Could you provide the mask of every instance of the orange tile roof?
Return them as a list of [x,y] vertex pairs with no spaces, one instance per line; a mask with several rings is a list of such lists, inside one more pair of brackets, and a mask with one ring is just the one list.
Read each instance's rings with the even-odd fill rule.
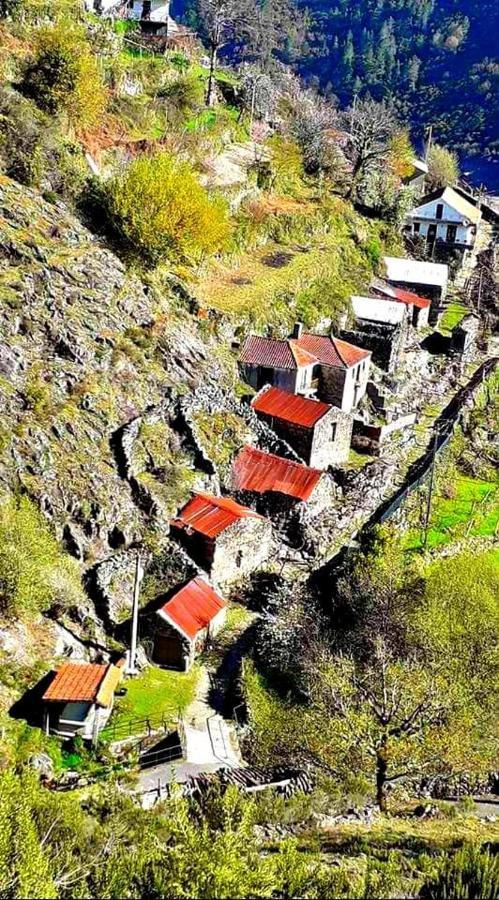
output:
[[176,519],[172,520],[172,526],[186,530],[191,529],[208,537],[217,537],[225,530],[239,520],[246,518],[262,518],[258,514],[228,498],[222,498],[202,493],[196,493],[181,511]]
[[110,668],[117,668],[106,665],[77,663],[65,663],[57,672],[53,680],[43,696],[44,700],[54,702],[97,702],[100,689]]
[[180,590],[158,611],[158,615],[166,620],[180,631],[191,641],[199,632],[205,629],[220,611],[226,606],[226,602],[221,598],[206,581],[199,577],[192,580]]
[[244,342],[240,357],[240,362],[248,364],[290,370],[313,364],[317,361],[299,346],[295,339],[281,340],[266,338],[254,335],[249,335]]
[[237,489],[242,490],[254,491],[261,494],[269,492],[281,493],[288,496],[305,501],[309,499],[313,491],[323,476],[323,472],[293,461],[246,446],[239,454],[234,464],[234,476]]
[[332,409],[331,405],[292,394],[275,387],[264,388],[252,401],[252,406],[255,411],[287,422],[305,427],[311,428],[328,412]]
[[339,339],[333,336],[324,336],[308,333],[304,333],[298,340],[299,346],[315,357],[318,362],[327,366],[345,368],[349,368],[370,357],[371,353],[347,342]]

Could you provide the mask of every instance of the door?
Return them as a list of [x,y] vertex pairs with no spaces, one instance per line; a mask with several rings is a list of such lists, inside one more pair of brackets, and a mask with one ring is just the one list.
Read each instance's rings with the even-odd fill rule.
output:
[[437,230],[437,226],[434,224],[430,224],[428,228],[427,239],[428,242],[433,242],[436,240]]
[[267,384],[272,385],[274,382],[274,369],[265,367],[260,367],[258,371],[258,381],[257,386],[259,390]]
[[455,225],[448,225],[447,230],[446,239],[448,243],[454,243],[456,242],[457,232],[457,226]]
[[183,671],[185,670],[185,654],[181,638],[172,634],[157,632],[155,637],[153,658],[157,664]]

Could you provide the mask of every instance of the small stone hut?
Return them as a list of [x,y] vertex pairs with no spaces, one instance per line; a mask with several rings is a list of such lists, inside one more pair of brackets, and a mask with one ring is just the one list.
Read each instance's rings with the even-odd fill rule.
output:
[[339,465],[349,458],[353,424],[352,416],[329,404],[306,398],[266,385],[253,400],[251,404],[258,417],[264,421],[284,440],[292,447],[305,463],[318,469]]
[[161,666],[182,671],[188,671],[198,653],[204,649],[210,638],[216,635],[226,620],[227,604],[202,577],[198,577],[191,580],[167,600],[156,613],[156,624],[153,655],[154,661]]
[[302,517],[312,518],[326,508],[334,499],[334,487],[331,477],[322,471],[260,450],[246,445],[241,451],[236,459],[233,469],[233,479],[234,489],[255,503],[257,509],[266,514],[277,514],[295,511],[297,507],[301,507]]
[[237,580],[262,566],[270,554],[272,539],[272,527],[270,522],[252,510],[243,506],[231,499],[202,493],[196,493],[171,523],[171,534],[180,541],[196,564],[209,573],[214,584],[226,584]]

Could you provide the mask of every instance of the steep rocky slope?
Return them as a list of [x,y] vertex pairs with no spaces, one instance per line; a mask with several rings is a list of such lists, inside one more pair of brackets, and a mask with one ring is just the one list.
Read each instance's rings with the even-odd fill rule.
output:
[[[178,392],[191,392],[199,382],[223,385],[228,379],[216,361],[208,334],[200,335],[201,325],[187,311],[185,302],[178,300],[171,279],[146,285],[127,271],[115,255],[98,243],[62,204],[46,202],[40,195],[3,177],[0,181],[0,491],[22,491],[35,499],[73,554],[88,564],[144,535],[156,485],[162,488],[163,512],[168,515],[196,482],[194,450],[175,428],[174,400]],[[146,412],[136,427],[135,475],[138,481],[132,485],[119,457],[119,430]]]

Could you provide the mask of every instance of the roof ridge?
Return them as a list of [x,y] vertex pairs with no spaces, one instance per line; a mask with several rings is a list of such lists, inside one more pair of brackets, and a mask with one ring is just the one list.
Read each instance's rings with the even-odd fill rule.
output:
[[299,461],[292,460],[285,457],[282,457],[277,454],[266,451],[248,444],[243,447],[241,452],[249,451],[252,453],[274,459],[285,465],[307,470],[312,472],[316,472],[322,475],[323,471]]

